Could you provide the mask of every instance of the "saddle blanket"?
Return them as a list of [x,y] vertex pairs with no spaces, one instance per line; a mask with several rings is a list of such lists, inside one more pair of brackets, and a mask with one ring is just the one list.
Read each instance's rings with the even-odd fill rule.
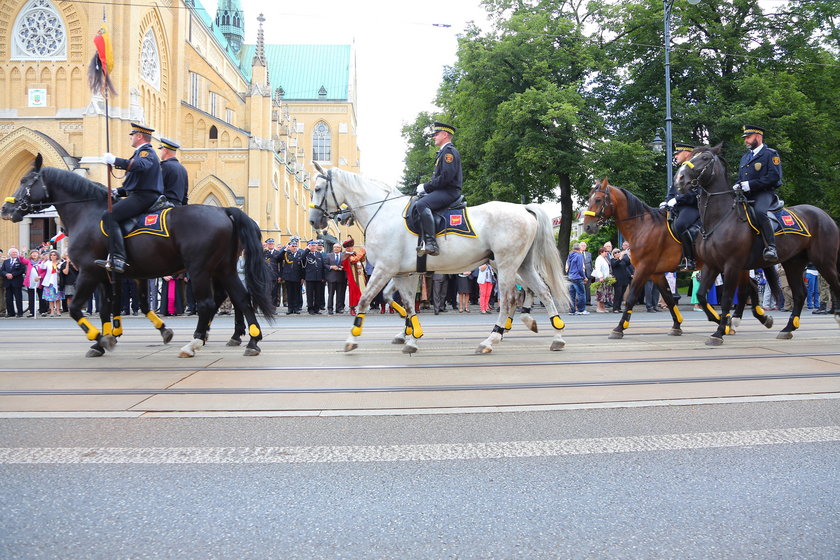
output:
[[[467,237],[475,238],[477,235],[470,222],[466,208],[454,209],[443,210],[435,212],[436,230],[436,236],[451,234]],[[419,225],[412,220],[406,215],[404,215],[406,229],[415,236],[419,236]]]
[[769,213],[772,215],[771,221],[773,223],[775,235],[792,234],[801,235],[807,237],[812,237],[803,221],[792,211],[787,208],[782,208],[781,210]]
[[[123,234],[126,238],[138,235],[145,234],[160,236],[165,237],[169,237],[168,222],[168,213],[172,208],[171,207],[152,213],[145,213],[125,222],[121,223]],[[101,220],[100,222],[100,231],[107,237]]]

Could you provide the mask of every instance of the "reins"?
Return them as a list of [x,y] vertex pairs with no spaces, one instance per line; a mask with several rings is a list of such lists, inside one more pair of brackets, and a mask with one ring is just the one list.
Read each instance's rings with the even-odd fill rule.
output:
[[[324,179],[326,184],[326,191],[318,205],[311,204],[310,207],[321,211],[326,217],[335,219],[339,215],[349,211],[353,218],[357,219],[354,208],[348,206],[345,210],[338,204],[332,177],[332,168],[325,174],[319,174],[318,177]],[[375,205],[379,205],[367,223],[363,225],[362,230],[364,235],[372,222],[387,201],[409,196],[404,194],[391,198],[391,192],[388,192],[385,199],[364,204],[356,207],[356,209]],[[338,210],[331,212],[327,211],[326,206],[327,197],[328,193],[332,195],[333,203]]]
[[[710,192],[701,182],[701,180],[708,169],[712,167],[711,174],[708,179],[709,183],[715,177],[716,173],[714,162],[719,161],[715,154],[712,160],[702,168],[696,177],[688,181],[689,188],[701,191],[701,196],[705,201],[700,209],[701,221],[701,228],[700,233],[704,240],[709,238],[719,226],[725,222],[730,213],[736,212],[736,208],[739,202],[747,202],[746,198],[741,190],[725,190],[718,192]],[[728,212],[719,218],[712,228],[708,231],[705,227],[706,223],[705,216],[712,198],[720,195],[730,195],[734,196],[733,203]],[[689,160],[684,164],[693,169],[695,166]],[[746,215],[742,218],[736,215],[738,221],[746,221]]]

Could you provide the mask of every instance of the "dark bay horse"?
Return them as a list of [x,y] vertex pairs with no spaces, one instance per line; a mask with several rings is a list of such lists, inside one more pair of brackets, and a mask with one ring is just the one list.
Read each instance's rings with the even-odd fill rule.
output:
[[[741,270],[769,266],[763,259],[763,243],[760,236],[752,225],[748,210],[749,203],[740,190],[733,190],[725,165],[720,155],[721,145],[711,148],[707,146],[696,149],[694,155],[679,168],[674,184],[680,192],[699,191],[699,209],[703,226],[698,244],[704,263],[699,291],[703,297],[718,273],[723,273],[722,319],[717,330],[709,338],[706,345],[720,345],[729,323],[729,312],[733,297],[733,289]],[[777,234],[777,251],[789,282],[793,297],[791,314],[787,324],[776,338],[790,339],[800,323],[800,316],[807,292],[801,278],[807,262],[813,263],[829,284],[835,300],[840,297],[840,229],[827,213],[813,205],[797,205],[787,209],[797,217],[805,232]],[[840,310],[835,315],[835,319],[840,325]]]
[[[190,357],[206,342],[211,322],[226,292],[235,306],[243,312],[247,321],[250,338],[244,355],[260,354],[258,343],[262,336],[254,306],[270,321],[275,317],[270,295],[270,272],[262,257],[261,235],[257,224],[239,209],[197,205],[172,208],[167,215],[165,235],[142,234],[128,237],[125,242],[132,263],[125,275],[134,279],[156,278],[187,271],[195,298],[198,320],[192,341],[181,349],[181,357]],[[31,171],[21,179],[21,184],[14,196],[5,199],[0,217],[18,222],[27,214],[54,205],[71,240],[68,254],[79,269],[75,296],[69,308],[70,315],[94,344],[87,356],[100,356],[114,347],[115,339],[122,331],[118,301],[112,324],[110,278],[105,270],[94,264],[94,259],[104,259],[108,252],[107,239],[100,228],[101,217],[107,206],[108,190],[101,185],[68,171],[42,166],[43,160],[39,153]],[[82,315],[81,308],[99,285],[105,286],[106,302],[99,308],[103,331],[99,331]],[[168,343],[165,324],[149,307],[147,297],[140,297],[140,308]],[[236,261],[241,250],[245,252],[246,290],[236,273]]]
[[[588,198],[588,209],[584,213],[583,226],[585,233],[594,234],[610,219],[614,220],[620,232],[631,244],[631,261],[635,270],[628,292],[625,311],[610,335],[613,339],[622,338],[625,330],[629,327],[633,307],[642,297],[645,283],[649,278],[657,285],[674,321],[669,334],[675,336],[682,335],[681,324],[683,319],[665,278],[665,273],[676,271],[682,256],[682,247],[669,229],[664,211],[649,206],[627,190],[610,185],[604,178],[601,183],[594,186]],[[773,317],[766,314],[757,303],[755,288],[747,272],[740,278],[741,284],[752,303],[752,313],[765,327],[772,328]],[[708,319],[713,322],[720,322],[720,317],[712,307],[704,301],[702,307]],[[747,297],[741,297],[737,316],[742,313]],[[702,262],[703,254],[698,252],[698,263]]]

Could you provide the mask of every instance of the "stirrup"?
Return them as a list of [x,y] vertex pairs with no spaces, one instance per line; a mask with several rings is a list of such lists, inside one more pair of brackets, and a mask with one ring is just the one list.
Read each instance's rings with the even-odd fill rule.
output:
[[696,262],[688,257],[683,257],[683,258],[679,266],[680,270],[688,271],[692,271],[696,269]]
[[439,255],[439,247],[435,241],[424,242],[423,248],[424,254],[431,256],[435,256]]
[[779,262],[779,258],[775,247],[769,246],[764,249],[763,256],[764,260],[769,263],[774,264]]

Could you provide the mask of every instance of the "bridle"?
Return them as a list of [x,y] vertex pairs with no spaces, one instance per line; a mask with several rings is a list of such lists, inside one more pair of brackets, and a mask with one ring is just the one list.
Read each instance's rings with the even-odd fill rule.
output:
[[[700,193],[697,200],[706,199],[703,203],[697,206],[701,217],[701,234],[704,239],[708,239],[719,225],[725,222],[729,213],[735,212],[736,207],[739,202],[746,202],[746,198],[740,189],[736,190],[728,189],[717,192],[711,192],[705,187],[703,183],[710,184],[716,174],[715,163],[718,156],[712,152],[712,156],[706,164],[700,170],[694,178],[690,179],[687,183],[687,190],[689,189]],[[710,230],[706,230],[706,223],[705,216],[712,196],[731,195],[735,198],[727,215],[721,217],[713,226]],[[689,160],[682,164],[694,170],[696,166]],[[705,181],[704,175],[711,167],[711,173]],[[743,221],[747,217],[742,218],[738,217]]]
[[605,195],[598,211],[596,212],[589,210],[582,212],[586,216],[590,216],[596,218],[596,223],[599,228],[604,226],[609,221],[610,217],[605,217],[605,212],[607,208],[611,209],[613,214],[615,209],[610,196],[610,185],[607,184],[606,186],[602,185],[596,186],[590,195],[590,198],[596,194],[601,193]]
[[[358,221],[353,208],[348,205],[340,205],[335,194],[335,189],[333,185],[332,168],[325,173],[321,173],[316,176],[325,180],[325,192],[318,205],[311,203],[309,207],[320,211],[326,217],[330,219],[334,219],[339,216],[349,214],[351,218]],[[368,221],[362,228],[364,233],[387,201],[396,199],[396,197],[392,199],[389,192],[383,200],[365,204],[359,207],[371,206],[378,204],[379,206]],[[331,195],[336,210],[331,212],[327,210],[326,202],[328,195]]]
[[46,183],[42,179],[40,170],[30,173],[23,183],[21,189],[17,190],[24,195],[21,197],[6,197],[4,200],[5,203],[15,204],[14,210],[23,214],[23,215],[40,212],[52,206],[52,202],[31,203],[32,188],[39,183],[44,192],[46,200],[50,198]]

